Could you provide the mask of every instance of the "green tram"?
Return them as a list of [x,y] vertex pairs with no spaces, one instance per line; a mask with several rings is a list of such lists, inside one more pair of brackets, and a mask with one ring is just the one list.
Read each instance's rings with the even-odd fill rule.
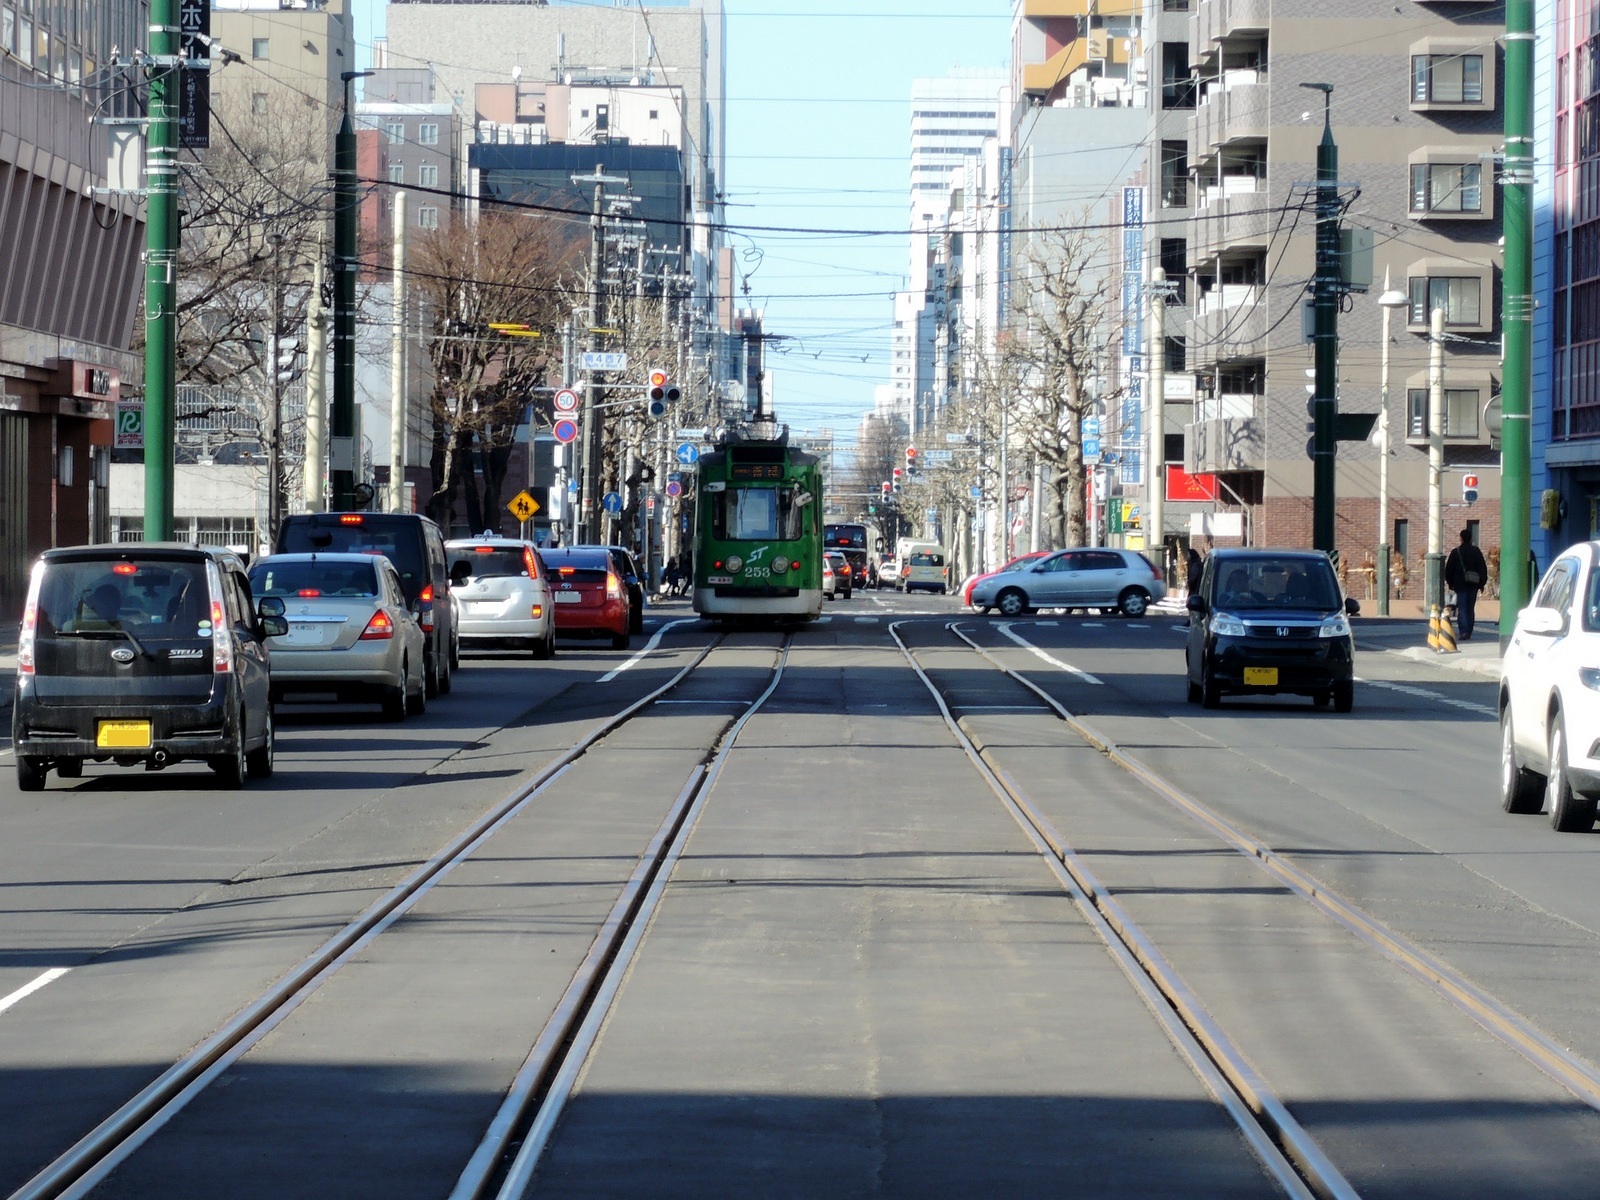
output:
[[729,439],[699,459],[695,519],[693,600],[695,611],[703,617],[723,621],[807,621],[817,619],[822,609],[822,477],[818,457],[789,448],[786,434],[775,440]]

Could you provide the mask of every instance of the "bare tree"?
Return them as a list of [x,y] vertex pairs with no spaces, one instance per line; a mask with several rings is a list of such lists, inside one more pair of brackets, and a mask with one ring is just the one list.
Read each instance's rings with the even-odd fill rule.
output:
[[[550,400],[532,390],[544,384],[552,359],[558,359],[555,335],[570,308],[580,244],[572,226],[541,214],[490,212],[420,237],[412,250],[409,269],[413,291],[431,327],[428,344],[434,382],[429,400],[433,437],[430,459],[433,489],[426,507],[429,515],[449,529],[459,493],[469,527],[479,531],[498,519],[505,475],[517,428],[529,406],[548,424]],[[489,328],[498,323],[526,325],[541,338],[512,338]]]
[[1017,437],[1051,470],[1049,525],[1056,544],[1083,545],[1087,540],[1082,432],[1084,419],[1096,414],[1096,402],[1112,403],[1121,396],[1120,389],[1108,390],[1105,364],[1115,348],[1111,341],[1116,314],[1103,245],[1082,229],[1044,235],[1028,254],[1014,332],[1002,339],[1005,368],[1013,387],[1012,423]]
[[892,479],[892,469],[903,461],[903,455],[908,439],[899,420],[874,416],[867,417],[857,441],[853,468],[848,479],[851,490],[860,493],[860,499],[853,499],[844,506],[854,520],[862,521],[866,519],[868,507],[880,493],[882,484]]

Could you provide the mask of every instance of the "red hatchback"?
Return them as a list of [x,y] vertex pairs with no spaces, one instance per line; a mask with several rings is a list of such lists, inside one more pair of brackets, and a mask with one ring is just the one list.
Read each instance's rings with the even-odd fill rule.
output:
[[548,569],[556,632],[564,636],[611,636],[613,649],[626,649],[630,641],[630,604],[622,573],[613,556],[606,549],[580,548],[542,549],[540,556]]

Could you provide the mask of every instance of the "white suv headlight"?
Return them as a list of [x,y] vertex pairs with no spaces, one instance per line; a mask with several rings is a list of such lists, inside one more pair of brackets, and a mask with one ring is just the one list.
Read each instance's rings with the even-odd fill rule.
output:
[[1327,618],[1323,621],[1319,629],[1319,638],[1333,638],[1350,636],[1351,630],[1348,620],[1343,613]]
[[1247,629],[1242,619],[1234,615],[1215,611],[1211,616],[1210,623],[1211,632],[1216,636],[1243,637],[1247,635]]

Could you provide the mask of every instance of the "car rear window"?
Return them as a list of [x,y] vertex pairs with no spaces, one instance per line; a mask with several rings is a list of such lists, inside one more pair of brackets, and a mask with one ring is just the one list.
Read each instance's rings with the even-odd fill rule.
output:
[[528,557],[521,547],[485,546],[449,548],[449,568],[452,579],[458,576],[458,564],[464,564],[472,577],[478,578],[520,576],[537,578],[536,568],[530,572]]
[[258,597],[313,597],[318,596],[364,598],[378,596],[377,570],[371,562],[358,563],[319,561],[276,562],[269,559],[256,563],[249,572],[253,592]]
[[944,555],[935,553],[917,552],[910,557],[910,565],[916,567],[942,567],[944,563]]
[[1329,611],[1340,608],[1342,604],[1337,583],[1327,562],[1303,559],[1264,558],[1219,560],[1215,588],[1215,604],[1222,607],[1293,608]]
[[134,557],[109,561],[55,561],[48,564],[40,588],[36,636],[47,639],[56,636],[86,636],[124,631],[138,638],[193,638],[210,634],[210,596],[202,562],[149,560]]
[[407,597],[413,600],[427,582],[421,526],[414,520],[395,519],[373,514],[361,514],[361,523],[340,523],[333,520],[291,520],[285,522],[280,533],[278,550],[282,553],[380,553],[389,558],[399,572]]

